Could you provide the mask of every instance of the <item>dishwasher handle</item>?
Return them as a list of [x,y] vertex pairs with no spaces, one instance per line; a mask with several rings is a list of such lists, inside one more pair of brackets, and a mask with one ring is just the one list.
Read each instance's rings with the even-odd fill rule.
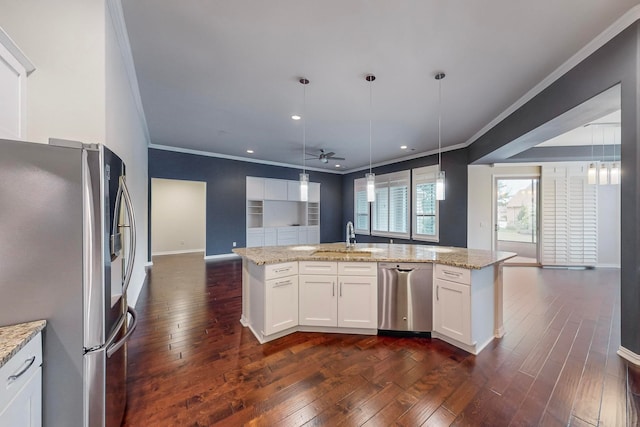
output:
[[404,273],[409,273],[415,270],[414,268],[396,268],[396,271]]

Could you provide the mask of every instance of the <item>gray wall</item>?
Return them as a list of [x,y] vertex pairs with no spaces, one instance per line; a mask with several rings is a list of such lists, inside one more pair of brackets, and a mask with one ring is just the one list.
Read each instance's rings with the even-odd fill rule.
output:
[[[154,149],[149,149],[149,183],[151,178],[159,178],[198,181],[206,181],[206,255],[229,254],[232,249],[232,242],[236,240],[238,247],[246,247],[246,176],[250,176],[298,180],[300,170],[291,168],[268,165]],[[341,240],[342,205],[341,207],[342,181],[341,175],[309,171],[310,181],[321,183],[321,242],[331,242]]]
[[640,228],[637,223],[640,216],[640,71],[640,24],[636,22],[616,37],[579,64],[476,141],[469,148],[469,160],[473,163],[497,162],[519,151],[519,147],[508,146],[510,142],[596,95],[617,84],[621,84],[622,125],[621,130],[621,163],[622,167],[621,190],[621,228],[622,232],[621,253],[621,346],[640,355],[640,269]]
[[[436,243],[398,239],[393,238],[395,243],[434,244],[445,246],[452,246],[467,247],[467,149],[461,149],[442,153],[442,168],[446,173],[446,199],[440,202],[439,224],[440,242]],[[353,189],[354,179],[365,177],[366,170],[344,175],[342,201],[343,211],[342,228],[343,232],[341,238],[344,239],[344,230],[346,222],[354,219],[354,198]],[[396,163],[379,167],[372,170],[375,174],[383,174],[438,164],[438,157],[433,155]],[[389,242],[389,238],[361,235],[357,235],[357,242]]]

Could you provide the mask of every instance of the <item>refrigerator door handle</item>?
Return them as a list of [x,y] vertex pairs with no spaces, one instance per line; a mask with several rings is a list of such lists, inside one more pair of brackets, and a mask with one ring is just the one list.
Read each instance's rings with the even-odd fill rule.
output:
[[129,224],[129,246],[128,261],[126,267],[125,275],[123,283],[122,294],[125,296],[132,276],[134,260],[135,260],[136,242],[136,227],[135,218],[132,201],[130,195],[124,176],[120,176],[119,192],[122,188],[122,195],[125,202]]
[[129,338],[136,328],[138,321],[138,316],[136,310],[132,307],[128,305],[127,310],[128,314],[131,315],[131,323],[128,330],[122,338],[116,342],[113,342],[106,345],[106,354],[108,358],[109,358],[122,347]]

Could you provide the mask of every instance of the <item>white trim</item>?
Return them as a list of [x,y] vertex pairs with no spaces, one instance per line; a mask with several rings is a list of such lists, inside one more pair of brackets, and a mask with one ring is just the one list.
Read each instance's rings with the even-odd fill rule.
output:
[[153,262],[151,261],[149,261],[147,262],[142,266],[146,269],[147,268],[149,268],[153,266]]
[[152,252],[152,257],[154,256],[173,255],[177,254],[196,253],[200,252],[204,253],[205,249],[203,248],[201,249],[194,249],[182,250],[170,251]]
[[640,366],[640,355],[637,354],[629,350],[622,346],[620,346],[617,352],[618,355],[629,362],[637,366]]
[[0,26],[0,45],[3,45],[24,68],[28,77],[36,68],[34,64],[31,61],[24,53],[4,30]]
[[[208,157],[220,158],[229,160],[233,160],[254,163],[285,167],[296,169],[301,169],[300,165],[295,165],[286,163],[269,161],[252,158],[248,158],[239,156],[228,155],[217,153],[198,150],[174,147],[149,143],[148,148],[181,153],[198,155]],[[339,171],[310,167],[306,167],[306,170],[337,174],[342,175],[351,172],[343,171]]]
[[595,268],[609,268],[620,269],[622,265],[618,264],[603,264],[597,263],[599,264],[596,264]]
[[234,253],[227,253],[227,254],[207,255],[203,256],[205,260],[219,260],[224,259],[239,258],[240,256]]
[[495,126],[532,99],[557,80],[615,37],[635,22],[640,19],[640,5],[632,8],[570,58],[561,65],[524,95],[465,142],[462,146],[466,147],[470,145],[486,133]]
[[122,7],[121,0],[107,0],[107,8],[111,18],[125,69],[130,87],[131,92],[138,114],[138,118],[142,126],[147,144],[151,141],[148,127],[143,107],[133,58]]

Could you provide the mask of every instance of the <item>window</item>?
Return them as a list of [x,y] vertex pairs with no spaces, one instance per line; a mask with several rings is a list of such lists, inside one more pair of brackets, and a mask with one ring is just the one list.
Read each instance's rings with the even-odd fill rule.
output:
[[438,203],[436,199],[435,183],[438,171],[438,165],[412,169],[413,195],[413,208],[412,239],[438,242],[439,239],[438,226]]
[[369,227],[369,203],[367,202],[366,185],[366,178],[362,178],[354,180],[354,217],[355,225],[354,223],[355,232],[359,234],[370,234]]
[[408,170],[394,173],[376,176],[375,190],[376,194],[376,201],[371,205],[372,215],[371,235],[406,238],[409,238],[409,181],[410,175]]

